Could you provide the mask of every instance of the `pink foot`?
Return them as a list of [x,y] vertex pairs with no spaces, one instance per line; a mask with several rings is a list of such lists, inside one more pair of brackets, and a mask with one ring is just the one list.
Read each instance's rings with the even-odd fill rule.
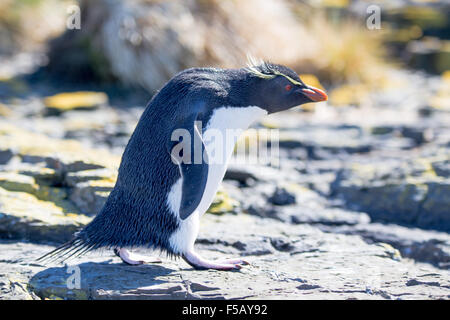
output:
[[114,253],[121,258],[124,263],[131,265],[139,265],[149,263],[159,263],[163,262],[158,258],[154,257],[149,257],[134,253],[131,252],[126,249],[121,248],[121,249],[116,248],[115,250],[114,248]]
[[238,270],[242,268],[242,265],[248,265],[248,262],[241,259],[229,259],[218,262],[214,262],[203,258],[193,251],[190,251],[182,255],[183,259],[189,264],[196,269],[200,270],[211,269],[228,271],[231,270]]

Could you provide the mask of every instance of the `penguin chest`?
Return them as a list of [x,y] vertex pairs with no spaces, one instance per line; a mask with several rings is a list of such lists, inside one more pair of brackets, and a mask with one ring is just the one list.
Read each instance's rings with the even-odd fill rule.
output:
[[223,107],[215,110],[209,120],[202,134],[203,140],[208,157],[208,176],[205,190],[197,210],[202,215],[210,206],[224,176],[235,147],[237,141],[241,134],[256,120],[267,114],[267,111],[255,106],[249,106],[247,107]]
[[182,197],[182,178],[178,179],[174,184],[168,196],[168,204],[170,209],[179,219],[179,227],[177,231],[172,234],[169,240],[173,252],[180,254],[192,250],[199,228],[199,218],[210,206],[227,169],[228,163],[233,153],[234,147],[241,133],[250,126],[252,122],[268,113],[259,107],[250,106],[238,108],[225,107],[216,109],[213,113],[205,127],[202,131],[202,137],[208,157],[208,173],[206,185],[198,207],[187,219],[183,220],[179,218],[179,210]]

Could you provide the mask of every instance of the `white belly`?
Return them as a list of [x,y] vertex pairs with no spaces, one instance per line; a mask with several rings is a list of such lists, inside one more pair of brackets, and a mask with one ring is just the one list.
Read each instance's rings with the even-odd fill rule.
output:
[[225,174],[229,162],[232,156],[235,145],[240,134],[245,130],[256,120],[267,114],[267,111],[255,106],[241,108],[227,107],[216,109],[205,128],[202,128],[204,142],[209,161],[208,166],[208,175],[204,193],[198,207],[187,219],[183,220],[179,218],[179,211],[181,200],[182,185],[181,178],[173,185],[168,197],[168,203],[173,213],[179,219],[180,225],[179,230],[173,234],[170,240],[172,247],[179,252],[184,252],[193,246],[198,232],[198,220],[200,216],[204,214],[211,204]]
[[206,129],[203,133],[203,138],[208,156],[209,160],[208,171],[208,176],[205,191],[201,201],[197,209],[202,215],[210,206],[224,176],[235,147],[237,140],[242,133],[256,120],[267,114],[267,111],[255,106],[239,108],[224,107],[215,110],[208,123]]

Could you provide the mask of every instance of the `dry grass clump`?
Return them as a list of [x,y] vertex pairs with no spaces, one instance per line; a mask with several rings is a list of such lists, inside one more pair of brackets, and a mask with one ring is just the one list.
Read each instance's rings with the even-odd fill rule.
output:
[[247,53],[259,58],[290,66],[301,74],[314,74],[327,87],[347,83],[380,84],[385,64],[379,32],[367,30],[365,22],[348,17],[339,21],[329,15],[329,9],[305,5],[305,1],[271,0],[222,1],[216,0],[168,1],[138,0],[127,2],[115,0],[101,0],[93,1],[81,0],[80,4],[83,12],[82,29],[75,31],[68,31],[51,46],[49,70],[64,75],[71,74],[91,81],[94,74],[99,77],[98,82],[116,79],[127,85],[139,85],[154,93],[179,70],[194,66],[239,67],[245,66]]
[[202,0],[201,4],[208,9],[207,13],[211,19],[207,19],[207,23],[211,23],[205,43],[205,52],[209,53],[207,61],[228,66],[237,66],[242,63],[245,53],[249,52],[258,57],[291,66],[299,73],[308,73],[317,75],[321,81],[329,85],[335,85],[345,83],[360,83],[372,86],[382,86],[385,81],[385,72],[387,65],[383,42],[384,31],[367,29],[365,21],[347,16],[336,20],[325,8],[308,6],[301,2],[279,1],[263,1],[253,0],[226,2],[222,1]]
[[76,2],[72,0],[1,0],[0,5],[0,53],[9,54],[22,50],[30,50],[45,43],[49,39],[58,35],[64,30],[67,14],[66,10],[68,5]]
[[384,49],[381,37],[376,31],[370,31],[358,22],[347,21],[340,25],[334,26],[320,14],[310,25],[309,31],[320,39],[320,49],[316,59],[311,63],[317,68],[318,74],[321,78],[331,83],[354,82],[360,82],[372,85],[380,83],[385,76],[384,72],[387,66]]

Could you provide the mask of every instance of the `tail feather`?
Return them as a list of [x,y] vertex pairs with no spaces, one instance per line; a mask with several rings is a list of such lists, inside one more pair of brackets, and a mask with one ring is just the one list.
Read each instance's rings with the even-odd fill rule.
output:
[[35,261],[43,263],[49,263],[58,261],[63,262],[71,258],[79,257],[83,254],[87,253],[88,251],[93,250],[95,246],[88,243],[79,237],[75,237],[75,238],[63,244],[55,249],[40,257]]
[[83,255],[88,252],[95,249],[96,247],[94,245],[90,245],[88,246],[82,247],[78,249],[78,250],[73,253],[72,257],[75,258],[76,258]]

